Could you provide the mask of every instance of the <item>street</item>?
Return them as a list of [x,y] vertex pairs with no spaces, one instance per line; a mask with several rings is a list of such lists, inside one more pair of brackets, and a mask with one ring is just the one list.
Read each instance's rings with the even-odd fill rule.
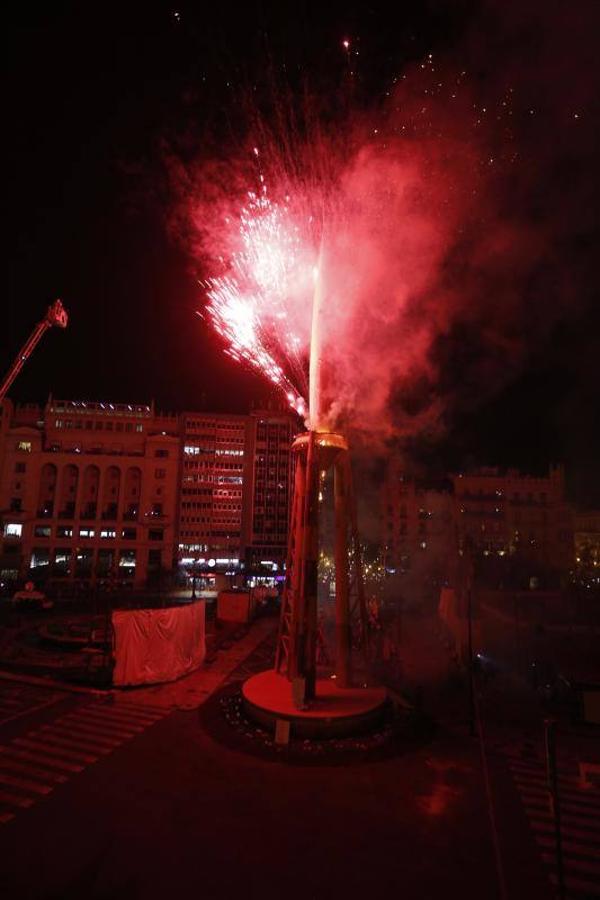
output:
[[[249,750],[243,733],[222,741],[223,726],[213,728],[219,693],[256,668],[264,667],[273,623],[262,620],[239,643],[219,652],[212,667],[174,684],[109,696],[70,694],[68,700],[39,709],[34,703],[29,713],[3,726],[0,759],[3,823],[0,830],[6,896],[24,898],[130,898],[180,896],[192,891],[208,898],[343,897],[352,896],[426,898],[447,896],[532,899],[552,897],[552,830],[544,794],[541,743],[513,721],[503,725],[506,710],[495,695],[480,693],[486,750],[469,734],[462,693],[433,693],[423,671],[425,703],[436,707],[437,731],[424,743],[407,743],[405,752],[375,761],[289,763]],[[600,819],[597,787],[580,787],[572,752],[559,761],[565,794],[566,848],[578,865],[568,870],[572,897],[592,896],[599,878]],[[443,650],[418,620],[406,623],[407,640],[413,636],[414,669],[419,648],[429,655],[427,670],[437,677],[434,655],[442,666]]]

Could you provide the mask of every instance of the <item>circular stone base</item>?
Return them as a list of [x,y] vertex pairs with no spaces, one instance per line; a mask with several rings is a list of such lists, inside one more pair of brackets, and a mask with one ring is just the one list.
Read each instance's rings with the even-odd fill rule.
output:
[[274,731],[277,720],[285,720],[291,723],[290,734],[295,737],[319,739],[336,738],[362,734],[378,726],[383,718],[386,698],[385,687],[362,687],[338,688],[335,679],[317,679],[316,698],[308,703],[306,709],[297,709],[293,703],[291,682],[272,669],[251,677],[242,685],[242,703],[248,717],[264,727]]

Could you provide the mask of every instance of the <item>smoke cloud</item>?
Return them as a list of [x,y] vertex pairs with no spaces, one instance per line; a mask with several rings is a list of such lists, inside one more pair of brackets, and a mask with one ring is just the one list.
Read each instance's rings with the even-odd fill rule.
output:
[[[323,400],[328,424],[372,440],[441,433],[457,412],[475,408],[513,379],[537,350],[557,339],[557,330],[566,316],[575,316],[591,302],[587,284],[593,262],[591,248],[595,202],[588,191],[595,150],[595,102],[586,65],[593,65],[589,18],[559,8],[542,19],[539,4],[520,4],[516,11],[485,3],[477,20],[452,55],[440,60],[431,55],[398,75],[383,104],[323,123],[317,112],[303,113],[301,125],[287,112],[273,117],[276,124],[252,123],[241,151],[171,168],[181,201],[173,220],[203,275],[225,272],[235,248],[235,224],[248,190],[256,188],[258,171],[273,200],[287,203],[316,261],[321,240]],[[299,292],[293,299],[293,320],[307,352],[312,298]],[[251,153],[255,141],[260,145],[260,169]]]

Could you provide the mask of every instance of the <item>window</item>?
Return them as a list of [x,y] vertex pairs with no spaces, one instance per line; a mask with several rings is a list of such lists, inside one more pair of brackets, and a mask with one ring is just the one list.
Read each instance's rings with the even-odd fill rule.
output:
[[160,448],[155,450],[155,457],[163,458],[167,458],[169,456],[169,452],[168,450],[163,448]]
[[154,503],[152,506],[151,516],[162,516],[163,514],[163,508],[162,503]]
[[72,537],[73,533],[72,527],[68,526],[57,526],[57,538],[68,538]]
[[116,537],[116,531],[113,529],[102,529],[100,532],[100,539],[112,539]]
[[119,568],[119,573],[121,577],[129,578],[133,578],[135,573],[136,559],[136,550],[121,550],[118,564]]
[[136,540],[137,536],[137,532],[136,528],[127,527],[129,528],[123,528],[122,533],[122,538],[126,540]]
[[36,569],[48,567],[50,563],[50,552],[48,548],[34,548],[32,552],[30,564],[30,569]]
[[156,479],[164,479],[166,476],[166,469],[162,468],[156,468],[154,474]]
[[148,536],[150,540],[158,541],[162,541],[164,536],[163,529],[149,529]]
[[4,526],[4,537],[21,537],[23,525],[19,523],[6,523]]
[[85,528],[80,528],[79,533],[79,538],[95,538],[95,529]]
[[24,452],[31,452],[32,448],[32,445],[31,441],[19,441],[17,445],[17,450]]
[[159,549],[150,549],[148,555],[148,567],[151,569],[156,569],[160,568],[162,560],[161,561],[162,551]]
[[135,428],[136,432],[142,432],[143,430],[143,425],[141,424],[136,424]]
[[51,526],[43,526],[39,525],[35,527],[34,532],[34,536],[36,537],[51,538]]
[[10,511],[17,512],[22,512],[22,502],[21,498],[17,498],[13,497],[10,502]]
[[17,462],[15,466],[15,473],[25,473],[26,471],[26,463],[22,462]]

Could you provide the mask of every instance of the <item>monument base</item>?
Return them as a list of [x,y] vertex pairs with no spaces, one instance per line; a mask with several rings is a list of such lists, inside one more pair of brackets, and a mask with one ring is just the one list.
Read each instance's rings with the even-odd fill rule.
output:
[[338,688],[334,678],[317,679],[315,699],[309,702],[305,710],[294,707],[291,682],[274,670],[269,670],[251,677],[242,685],[242,697],[243,707],[248,717],[262,726],[274,731],[278,720],[290,721],[291,736],[300,738],[321,739],[340,738],[363,734],[379,726],[384,717],[386,698],[386,689],[378,686]]

